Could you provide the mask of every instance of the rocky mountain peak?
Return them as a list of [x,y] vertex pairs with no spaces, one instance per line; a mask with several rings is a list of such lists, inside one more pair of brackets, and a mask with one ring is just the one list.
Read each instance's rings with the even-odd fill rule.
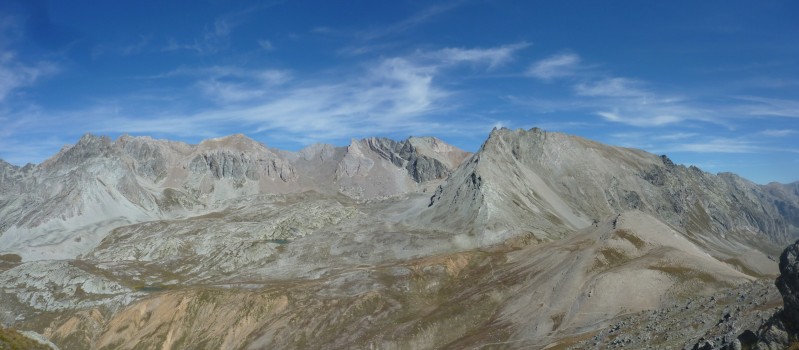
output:
[[155,139],[149,136],[133,136],[129,134],[126,133],[119,136],[116,142],[120,143],[135,142],[133,141],[144,142],[151,142],[155,141]]
[[321,161],[327,160],[334,156],[335,152],[335,147],[329,144],[317,143],[305,147],[298,152],[298,156],[303,159],[308,160],[313,160],[317,159]]
[[[512,129],[504,128],[494,129],[481,147],[480,152],[485,154],[489,154],[493,157],[512,157],[519,160],[528,161],[540,162],[546,147],[558,147],[558,145],[547,143],[547,138],[554,136],[566,136],[561,134],[547,132],[537,128],[533,128],[528,130],[520,129],[510,130]],[[568,137],[559,137],[564,141],[568,141]]]
[[19,169],[19,167],[10,163],[9,163],[2,159],[0,159],[0,171],[4,171],[15,170]]
[[[428,216],[445,225],[441,228],[463,226],[492,228],[499,238],[511,232],[532,232],[544,239],[557,238],[557,229],[567,223],[573,228],[580,228],[594,220],[628,210],[640,210],[697,235],[706,236],[720,246],[734,248],[733,237],[748,241],[751,234],[761,236],[760,240],[779,244],[799,234],[799,204],[795,202],[796,197],[777,187],[769,195],[767,189],[732,174],[711,175],[698,169],[675,165],[667,156],[658,156],[639,150],[605,145],[579,137],[534,128],[529,130],[500,128],[494,130],[473,159],[474,164],[462,167],[431,198],[432,211],[441,213]],[[464,219],[452,217],[453,208],[471,208],[463,211]],[[718,239],[721,232],[732,233],[724,239]],[[483,222],[476,225],[472,218],[482,218]],[[474,186],[474,179],[481,179],[480,186]],[[538,213],[532,219],[524,213]],[[766,197],[772,198],[763,204]]]
[[[371,137],[360,140],[353,140],[348,148],[348,155],[352,157],[360,157],[366,153],[372,153],[400,168],[404,168],[416,184],[436,179],[443,179],[465,158],[468,153],[454,147],[434,138],[409,138],[403,141],[397,141],[380,137]],[[345,169],[349,173],[354,173],[355,169],[364,166],[371,169],[371,162],[357,162],[349,160]]]
[[6,192],[10,191],[19,175],[19,167],[15,165],[9,163],[1,159],[0,160],[0,191]]
[[527,130],[522,128],[512,129],[506,127],[502,127],[498,128],[494,127],[490,133],[486,141],[494,140],[499,139],[506,139],[510,137],[530,137],[535,136],[538,138],[542,138],[552,132],[548,132],[540,128],[536,127],[531,128]]
[[406,140],[406,143],[418,154],[435,159],[444,164],[450,169],[454,169],[458,167],[470,153],[462,150],[443,141],[435,137],[411,137]]
[[85,133],[71,149],[96,150],[107,148],[111,146],[114,142],[107,136],[100,136],[89,133]]
[[[137,173],[150,179],[156,182],[165,176],[169,167],[168,158],[170,151],[169,142],[164,140],[156,140],[147,136],[133,137],[126,134],[119,137],[114,145],[134,160],[134,168]],[[184,146],[188,146],[181,143],[179,143]]]
[[113,146],[113,142],[108,136],[97,136],[90,133],[85,133],[74,146],[62,148],[61,152],[42,163],[43,168],[48,170],[65,171],[71,169],[87,162],[96,162],[104,159],[114,161],[119,159],[119,154]]
[[204,150],[227,149],[243,152],[252,152],[257,151],[259,152],[268,151],[265,145],[248,137],[243,134],[235,134],[227,136],[203,140],[199,145],[197,149]]
[[88,144],[100,142],[105,143],[110,143],[111,141],[110,137],[102,135],[95,135],[89,132],[88,132],[84,134],[83,134],[77,143],[78,144]]
[[469,154],[440,140],[432,138],[411,138],[401,141],[380,137],[371,137],[359,140],[353,139],[347,148],[343,158],[336,168],[336,178],[342,191],[357,197],[368,198],[391,196],[411,192],[424,187],[431,182],[445,179],[461,162]]
[[269,149],[265,145],[242,134],[236,134],[223,137],[204,140],[196,147],[190,160],[188,166],[192,173],[201,174],[210,173],[214,178],[219,179],[227,178],[239,181],[246,179],[257,181],[264,179],[275,179],[285,182],[294,182],[298,177],[296,171],[287,159]]

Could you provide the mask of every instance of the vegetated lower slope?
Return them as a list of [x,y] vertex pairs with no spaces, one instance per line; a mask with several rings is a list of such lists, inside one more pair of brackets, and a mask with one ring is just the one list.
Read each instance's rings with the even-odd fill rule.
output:
[[796,236],[799,197],[793,185],[757,185],[730,174],[712,175],[642,151],[608,146],[556,132],[496,129],[474,156],[432,138],[354,140],[347,148],[316,144],[298,152],[276,151],[238,134],[193,145],[125,136],[115,141],[88,135],[44,163],[20,168],[0,162],[0,255],[1,322],[40,332],[64,348],[462,348],[487,346],[495,348],[541,348],[560,342],[573,342],[630,313],[652,309],[741,284],[777,271],[768,257],[785,240]]
[[7,350],[50,350],[54,349],[50,345],[39,341],[24,333],[21,333],[14,329],[0,327],[0,349]]
[[[112,313],[90,312],[57,318],[47,334],[58,343],[77,347],[118,348],[156,348],[175,346],[179,348],[366,348],[456,348],[495,343],[517,348],[540,347],[560,339],[578,334],[620,314],[658,307],[666,300],[736,285],[754,279],[708,256],[689,241],[645,214],[634,211],[615,216],[559,241],[517,249],[508,246],[491,249],[434,255],[391,263],[363,266],[347,266],[313,279],[270,280],[229,279],[222,285],[168,286],[117,312]],[[81,342],[73,336],[79,329],[96,329],[92,335]],[[99,320],[89,317],[91,313],[109,315]]]

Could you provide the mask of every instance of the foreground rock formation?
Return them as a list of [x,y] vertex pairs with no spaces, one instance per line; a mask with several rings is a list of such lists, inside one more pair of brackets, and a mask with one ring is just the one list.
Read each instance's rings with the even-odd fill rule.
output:
[[[431,137],[399,141],[379,138],[353,140],[349,146],[313,145],[296,153],[274,149],[240,135],[204,141],[197,145],[125,135],[117,140],[88,135],[41,164],[21,167],[0,163],[0,323],[37,332],[64,349],[193,348],[501,348],[594,347],[645,344],[667,349],[721,340],[757,328],[779,303],[777,290],[761,281],[779,273],[773,257],[785,244],[799,237],[799,187],[795,184],[757,185],[732,174],[711,174],[638,150],[607,146],[575,136],[541,131],[496,129],[474,155]],[[785,280],[785,288],[796,291],[795,280]]]
[[783,308],[777,312],[758,329],[756,338],[750,336],[749,342],[744,344],[755,349],[776,349],[799,348],[799,240],[797,242],[787,247],[780,257],[779,267],[781,275],[776,279],[775,284],[782,296]]

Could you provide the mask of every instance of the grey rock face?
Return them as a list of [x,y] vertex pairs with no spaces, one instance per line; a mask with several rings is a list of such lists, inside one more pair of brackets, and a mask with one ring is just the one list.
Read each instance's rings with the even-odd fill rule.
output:
[[156,144],[158,142],[148,137],[136,138],[124,135],[117,142],[118,146],[127,154],[135,160],[135,170],[138,174],[157,181],[165,177],[168,170],[168,166],[166,156]]
[[113,146],[112,140],[105,136],[97,136],[87,133],[81,137],[77,143],[73,147],[65,148],[59,154],[42,163],[42,167],[46,170],[57,172],[69,171],[79,166],[85,162],[95,159],[118,157],[118,152]]
[[313,160],[323,161],[335,157],[336,150],[334,146],[328,144],[324,144],[316,143],[300,150],[297,155],[298,157],[308,161],[315,161]]
[[778,211],[784,218],[788,222],[795,226],[799,226],[799,182],[793,182],[795,183],[787,184],[771,183],[762,187],[767,193],[767,195],[762,197],[763,199],[772,203],[776,207]]
[[772,317],[768,319],[760,329],[758,333],[756,343],[750,345],[751,348],[759,350],[774,350],[787,349],[794,342],[796,342],[796,333],[790,330],[791,328],[785,324],[783,312],[779,312]]
[[[282,194],[308,191],[359,194],[358,189],[366,188],[363,198],[375,198],[371,194],[399,195],[426,189],[414,183],[445,177],[466,153],[433,138],[414,138],[399,142],[387,139],[372,139],[359,141],[359,148],[366,152],[365,156],[343,157],[345,150],[328,145],[314,145],[300,152],[273,150],[243,135],[237,135],[205,140],[197,145],[124,135],[115,141],[105,137],[86,134],[74,145],[65,147],[57,154],[40,164],[21,167],[0,161],[0,252],[19,252],[27,259],[53,258],[53,251],[60,257],[74,257],[99,243],[106,233],[118,226],[157,219],[168,219],[193,213],[200,214],[231,199],[263,194]],[[348,170],[358,178],[341,182],[336,177],[336,168]],[[369,173],[370,162],[383,162],[381,158],[388,160],[383,169]],[[349,192],[341,190],[348,186],[356,190]],[[34,253],[31,246],[42,247]]]
[[468,154],[433,137],[420,138],[412,137],[400,142],[384,138],[373,138],[358,140],[353,139],[336,169],[336,182],[341,192],[355,198],[383,198],[406,194],[412,192],[425,191],[432,181],[442,180],[461,164]]
[[263,145],[242,135],[233,135],[223,138],[203,141],[199,146],[197,153],[189,163],[189,170],[194,173],[210,173],[215,179],[241,179],[260,180],[262,176],[287,182],[297,180],[297,174],[288,161],[270,151]]
[[365,140],[370,149],[391,162],[398,167],[406,169],[411,178],[418,183],[425,182],[431,180],[443,178],[450,174],[450,169],[444,164],[438,160],[419,153],[409,140],[399,142],[384,138],[369,138]]
[[[729,173],[715,175],[706,173],[695,167],[676,166],[667,156],[657,156],[640,150],[609,146],[574,136],[543,131],[535,128],[530,130],[497,129],[493,131],[476,156],[480,163],[476,170],[483,180],[483,188],[502,193],[494,197],[497,201],[484,204],[490,207],[507,207],[508,198],[515,198],[513,202],[522,209],[515,219],[502,217],[503,224],[510,222],[511,229],[519,232],[551,229],[549,221],[536,226],[525,225],[525,212],[548,211],[562,218],[572,212],[577,216],[571,223],[585,226],[594,220],[628,210],[635,209],[649,213],[691,234],[708,237],[720,246],[731,246],[729,239],[739,235],[742,240],[770,242],[780,246],[799,237],[799,222],[792,213],[799,213],[799,197],[792,188],[761,186]],[[450,211],[446,198],[463,197],[464,182],[471,181],[467,175],[456,180],[452,177],[432,199],[432,208],[440,201],[443,211]],[[490,211],[509,213],[510,208]],[[561,201],[568,209],[558,210],[561,206]],[[553,196],[542,195],[551,191]],[[481,197],[476,194],[465,197]],[[761,238],[750,238],[754,234]]]
[[241,179],[245,177],[254,180],[259,180],[259,174],[255,169],[254,162],[247,156],[243,154],[237,155],[228,152],[218,151],[213,153],[198,155],[190,162],[189,167],[190,171],[194,173],[199,173],[210,172],[215,178],[220,179],[224,178]]
[[21,180],[22,175],[20,171],[20,167],[13,165],[2,160],[0,160],[0,193],[7,193],[11,191],[15,186],[15,184]]
[[747,330],[738,337],[741,343],[748,348],[762,350],[771,350],[793,348],[799,345],[799,260],[799,240],[785,248],[781,256],[779,264],[780,276],[776,279],[775,284],[781,295],[784,304],[783,309],[777,312],[761,325],[756,335],[752,332]]
[[784,307],[784,317],[787,322],[795,326],[799,326],[799,240],[787,247],[780,257],[779,267],[781,275],[777,278],[775,283],[783,297]]

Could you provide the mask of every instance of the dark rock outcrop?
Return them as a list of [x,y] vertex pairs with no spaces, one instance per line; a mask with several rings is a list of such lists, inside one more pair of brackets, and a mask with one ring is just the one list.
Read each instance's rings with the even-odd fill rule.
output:
[[793,325],[799,325],[799,240],[784,250],[780,258],[779,267],[781,274],[777,279],[775,283],[783,297],[784,305],[784,317],[787,322]]
[[404,168],[415,182],[420,183],[431,180],[443,178],[450,174],[450,169],[439,160],[420,154],[409,140],[399,142],[384,138],[368,138],[366,141],[370,149],[385,159],[391,161],[394,165]]
[[189,164],[189,170],[194,173],[201,173],[208,172],[218,179],[228,178],[233,179],[242,179],[259,180],[262,175],[266,175],[267,177],[279,179],[285,182],[295,180],[297,176],[293,168],[286,162],[278,158],[264,159],[266,158],[253,159],[249,155],[241,153],[237,154],[222,150],[206,153],[195,156]]
[[[779,268],[781,275],[776,279],[775,283],[782,297],[784,305],[783,309],[777,312],[760,327],[756,335],[748,330],[741,334],[738,339],[741,348],[762,350],[793,349],[799,347],[799,240],[786,248],[780,257]],[[724,347],[725,350],[736,349],[733,347]]]

